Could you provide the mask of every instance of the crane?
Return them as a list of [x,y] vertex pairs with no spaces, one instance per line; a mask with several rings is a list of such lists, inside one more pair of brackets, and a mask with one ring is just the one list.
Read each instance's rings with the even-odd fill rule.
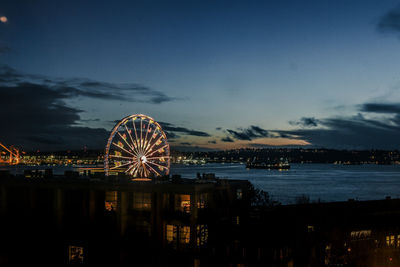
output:
[[19,150],[12,146],[11,145],[8,149],[4,144],[0,143],[0,147],[6,150],[1,152],[2,155],[7,155],[8,153],[9,157],[8,160],[1,157],[0,158],[0,163],[6,164],[13,165],[19,164],[20,160],[20,154]]

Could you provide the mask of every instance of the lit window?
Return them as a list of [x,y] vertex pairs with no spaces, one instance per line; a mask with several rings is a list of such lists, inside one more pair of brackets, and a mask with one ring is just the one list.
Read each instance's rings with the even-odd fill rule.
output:
[[179,235],[180,243],[183,244],[189,244],[190,240],[190,226],[180,226],[179,229]]
[[171,243],[176,242],[177,238],[177,227],[174,225],[166,225],[166,238],[168,243]]
[[190,213],[190,195],[176,195],[175,198],[175,206],[176,210],[182,211],[186,213]]
[[240,217],[238,216],[236,216],[236,224],[239,225],[240,223]]
[[105,199],[105,209],[108,211],[116,211],[117,207],[118,196],[118,192],[116,191],[109,191],[111,192],[106,192]]
[[390,236],[386,236],[386,245],[389,246],[394,246],[395,244],[395,236],[393,235],[388,235]]
[[151,197],[151,193],[135,192],[133,195],[133,209],[144,210],[150,210],[151,208],[151,201],[152,203]]
[[307,230],[310,234],[310,232],[314,232],[314,226],[313,225],[309,225],[307,226]]
[[202,246],[206,244],[208,240],[208,230],[207,225],[197,225],[197,246]]
[[83,262],[84,257],[83,254],[83,247],[75,246],[69,246],[69,263],[80,264],[84,263]]
[[350,235],[352,239],[366,239],[370,237],[371,235],[371,230],[361,230],[357,231],[352,231]]

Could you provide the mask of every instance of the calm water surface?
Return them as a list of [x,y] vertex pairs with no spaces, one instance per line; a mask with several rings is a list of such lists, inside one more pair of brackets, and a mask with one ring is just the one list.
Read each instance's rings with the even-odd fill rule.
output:
[[400,198],[400,165],[344,165],[322,164],[291,164],[291,169],[286,171],[254,169],[246,169],[244,164],[207,164],[203,165],[193,165],[189,166],[173,165],[171,169],[171,174],[180,174],[186,178],[191,178],[196,177],[196,173],[215,173],[217,177],[233,179],[246,179],[252,182],[255,186],[268,192],[273,198],[285,204],[294,203],[297,197],[304,195],[309,196],[311,201],[345,201],[351,198],[358,200],[368,200],[383,199],[387,196],[394,198]]

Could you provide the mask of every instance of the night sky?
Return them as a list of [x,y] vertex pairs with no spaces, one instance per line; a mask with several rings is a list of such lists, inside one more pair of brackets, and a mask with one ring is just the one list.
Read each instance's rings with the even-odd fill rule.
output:
[[26,150],[99,149],[104,147],[110,130],[118,120],[130,114],[141,113],[151,116],[162,125],[173,147],[197,149],[207,148],[220,149],[244,147],[291,146],[322,147],[344,149],[400,149],[400,3],[396,1],[187,1],[4,1],[0,1],[0,83],[1,121],[0,142],[21,147]]

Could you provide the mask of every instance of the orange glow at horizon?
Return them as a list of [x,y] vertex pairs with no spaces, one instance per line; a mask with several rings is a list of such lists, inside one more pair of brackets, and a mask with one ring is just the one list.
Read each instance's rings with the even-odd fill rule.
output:
[[250,141],[244,140],[235,140],[235,142],[222,144],[223,143],[218,143],[213,146],[210,146],[210,148],[233,149],[240,148],[255,148],[265,146],[300,146],[304,146],[312,144],[308,142],[307,141],[298,139],[278,138],[258,138],[260,139],[255,139]]
[[250,141],[246,140],[236,140],[233,142],[224,142],[217,140],[221,138],[214,138],[218,141],[216,144],[205,142],[198,142],[198,139],[193,140],[187,139],[184,140],[189,142],[193,146],[197,146],[205,148],[214,149],[220,149],[224,150],[244,148],[254,148],[266,146],[276,147],[289,146],[306,146],[312,144],[302,139],[278,138],[260,138],[254,139]]

